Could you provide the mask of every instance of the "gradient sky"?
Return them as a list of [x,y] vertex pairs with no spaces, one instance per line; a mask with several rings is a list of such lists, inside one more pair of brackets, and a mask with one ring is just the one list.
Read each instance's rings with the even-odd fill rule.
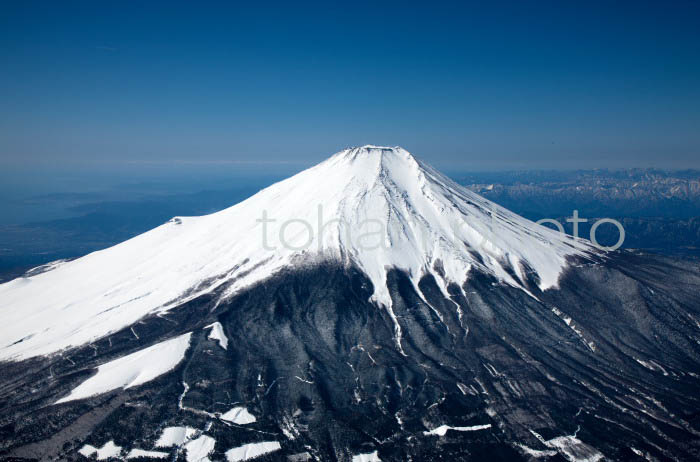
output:
[[312,164],[347,146],[366,144],[400,145],[442,168],[456,170],[652,166],[667,168],[700,167],[700,2],[593,2],[561,1],[381,3],[260,3],[256,8],[233,2],[4,2],[0,13],[0,166],[7,168],[40,166],[143,165],[240,163],[244,165]]

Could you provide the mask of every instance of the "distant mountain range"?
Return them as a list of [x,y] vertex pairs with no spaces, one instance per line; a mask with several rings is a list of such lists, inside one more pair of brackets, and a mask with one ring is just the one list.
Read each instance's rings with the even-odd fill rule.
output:
[[590,216],[659,217],[681,219],[700,216],[700,171],[693,170],[669,172],[658,170],[629,169],[616,171],[600,170],[565,172],[510,172],[487,174],[462,175],[456,179],[459,183],[507,207],[516,208],[521,214],[537,216],[563,216],[571,213],[573,207]]
[[[622,223],[626,231],[625,248],[636,248],[667,254],[691,256],[700,255],[700,171],[692,170],[670,172],[650,169],[631,169],[618,171],[600,170],[565,172],[513,172],[465,175],[459,176],[458,181],[470,189],[532,220],[547,218],[555,219],[562,224],[567,232],[572,233],[572,225],[566,221],[576,211],[590,221],[579,224],[580,236],[589,238],[592,223],[601,218],[613,218]],[[600,243],[613,244],[617,239],[616,228],[602,226],[597,233]]]

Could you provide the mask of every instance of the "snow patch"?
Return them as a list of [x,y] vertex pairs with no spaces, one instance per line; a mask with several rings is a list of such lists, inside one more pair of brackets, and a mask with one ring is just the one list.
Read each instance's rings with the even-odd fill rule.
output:
[[538,440],[546,446],[557,451],[570,462],[598,462],[604,458],[603,454],[594,448],[582,442],[576,437],[580,428],[572,435],[561,436],[548,440],[544,440],[544,438],[533,430],[529,430]]
[[162,342],[123,357],[108,362],[98,367],[97,374],[89,378],[72,390],[69,395],[58,400],[55,404],[91,397],[120,388],[126,389],[143,384],[173,369],[183,358],[189,346],[191,332],[178,337]]
[[132,449],[126,457],[127,459],[140,458],[152,458],[163,459],[168,457],[169,453],[165,452],[157,451],[151,451],[140,449]]
[[228,339],[223,330],[221,323],[217,321],[205,327],[207,328],[211,328],[210,335],[209,333],[208,339],[212,339],[218,341],[221,348],[227,350],[228,343]]
[[270,441],[268,442],[252,443],[228,450],[225,454],[228,462],[233,462],[249,460],[281,449],[280,443],[275,441]]
[[221,419],[227,421],[240,425],[250,424],[256,422],[256,418],[251,414],[248,411],[245,407],[235,407],[221,415]]
[[381,460],[378,455],[378,451],[374,451],[374,452],[366,454],[362,454],[354,455],[352,458],[352,462],[381,462]]
[[214,450],[215,444],[215,439],[206,435],[202,435],[195,439],[188,442],[183,446],[186,452],[186,458],[187,462],[210,462],[208,455]]
[[105,443],[102,448],[96,448],[90,445],[84,445],[78,452],[85,457],[90,457],[95,453],[98,460],[104,460],[112,458],[116,458],[120,456],[122,449],[121,447],[116,445],[113,441],[108,441],[110,442]]
[[653,371],[660,372],[665,376],[668,376],[668,372],[659,364],[656,361],[652,360],[646,361],[636,358],[635,359],[636,361],[643,366],[648,369]]
[[560,310],[556,307],[552,307],[552,312],[565,322],[567,326],[578,335],[583,342],[592,352],[596,352],[596,347],[594,342],[587,340],[584,336],[580,328],[577,327],[572,318],[567,315]]
[[456,384],[458,388],[463,395],[467,395],[470,394],[469,391],[468,387],[464,384],[460,382],[456,382],[458,383]]
[[555,450],[550,449],[546,450],[539,450],[530,448],[522,444],[518,443],[516,445],[523,453],[532,457],[540,458],[541,457],[551,457],[556,455],[559,453]]
[[483,430],[491,428],[491,424],[483,424],[485,425],[480,425],[464,427],[454,427],[443,425],[432,430],[428,431],[424,431],[423,434],[427,436],[445,436],[448,430],[451,430],[463,432],[467,432]]
[[657,460],[649,454],[650,453],[644,452],[633,447],[630,447],[633,453],[640,457],[641,457],[650,462],[654,462]]
[[189,427],[179,427],[168,427],[164,429],[160,437],[155,444],[155,447],[164,448],[183,445],[183,444],[197,433],[196,429]]

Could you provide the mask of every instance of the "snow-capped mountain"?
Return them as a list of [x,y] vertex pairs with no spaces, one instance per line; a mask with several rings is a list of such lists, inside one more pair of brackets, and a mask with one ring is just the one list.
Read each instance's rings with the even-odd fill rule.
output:
[[56,263],[0,286],[0,456],[16,460],[41,459],[240,460],[428,461],[433,460],[692,460],[700,455],[700,273],[697,264],[629,252],[601,252],[589,244],[532,223],[459,186],[401,148],[366,146],[348,149],[221,212],[201,217],[177,217],[153,230],[111,248],[72,261]]
[[[0,359],[24,359],[82,345],[133,324],[149,314],[165,312],[185,302],[225,286],[222,301],[290,266],[327,260],[359,267],[370,279],[374,288],[373,299],[391,312],[391,300],[386,283],[387,271],[392,267],[409,273],[415,286],[424,275],[432,274],[446,296],[448,284],[462,285],[475,267],[513,286],[527,288],[534,280],[541,290],[555,286],[568,257],[592,251],[588,245],[528,221],[458,185],[399,148],[367,146],[340,151],[326,161],[266,189],[247,200],[228,209],[204,217],[176,217],[164,225],[111,248],[53,267],[48,271],[0,285],[0,300],[13,308],[4,313],[0,331]],[[397,323],[397,344],[401,331]]]

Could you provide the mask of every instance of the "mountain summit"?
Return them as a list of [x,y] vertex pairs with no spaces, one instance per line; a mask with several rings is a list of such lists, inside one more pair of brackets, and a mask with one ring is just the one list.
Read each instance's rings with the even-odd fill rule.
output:
[[[394,319],[386,280],[389,269],[405,270],[416,287],[421,278],[431,273],[446,297],[449,284],[463,285],[473,270],[489,274],[505,283],[529,291],[534,284],[542,291],[555,286],[568,257],[594,252],[590,245],[533,223],[460,186],[399,147],[367,146],[343,150],[325,161],[286,180],[272,185],[240,204],[204,217],[177,217],[155,229],[116,246],[52,267],[50,271],[0,285],[0,300],[13,307],[0,327],[0,359],[23,359],[85,344],[117,331],[152,313],[165,313],[177,305],[224,287],[221,297],[227,298],[283,269],[311,262],[333,261],[356,266],[368,276],[374,287],[372,298],[387,309]],[[396,324],[396,343],[400,347],[401,328]]]
[[203,217],[176,217],[159,227],[116,246],[72,261],[53,263],[0,286],[0,460],[165,459],[192,462],[259,460],[368,462],[466,460],[513,461],[700,460],[700,272],[697,263],[628,251],[602,252],[588,244],[537,225],[461,187],[400,148],[365,146],[346,150],[227,209]]

